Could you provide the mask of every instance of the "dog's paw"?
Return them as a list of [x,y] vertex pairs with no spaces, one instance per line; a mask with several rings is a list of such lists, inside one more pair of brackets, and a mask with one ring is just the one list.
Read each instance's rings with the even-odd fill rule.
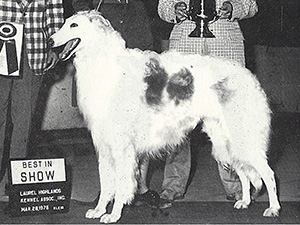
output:
[[99,211],[101,210],[93,209],[89,209],[86,213],[85,217],[89,219],[101,218],[100,217],[106,212]]
[[279,210],[281,209],[275,208],[269,207],[271,208],[268,208],[264,211],[263,216],[268,217],[279,217]]
[[239,209],[247,209],[249,205],[250,204],[246,202],[241,200],[239,200],[234,204],[234,208]]
[[100,218],[100,222],[103,223],[114,223],[118,221],[120,219],[121,215],[111,214],[105,214]]

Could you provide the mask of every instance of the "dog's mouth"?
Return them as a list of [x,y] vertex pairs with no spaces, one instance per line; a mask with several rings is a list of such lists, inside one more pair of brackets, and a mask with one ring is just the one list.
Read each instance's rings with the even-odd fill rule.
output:
[[64,45],[64,49],[63,50],[59,55],[59,59],[63,61],[65,61],[69,59],[75,52],[74,49],[75,51],[75,49],[79,44],[81,40],[78,38],[74,38],[76,39],[73,39],[69,41]]

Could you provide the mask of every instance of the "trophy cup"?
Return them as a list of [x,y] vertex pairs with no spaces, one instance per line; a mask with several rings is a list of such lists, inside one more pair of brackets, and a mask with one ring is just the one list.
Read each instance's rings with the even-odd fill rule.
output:
[[[196,27],[189,35],[189,37],[211,38],[215,38],[215,35],[210,31],[208,27],[208,23],[210,19],[209,16],[205,15],[205,5],[204,0],[192,0],[190,3],[190,19],[196,23]],[[215,10],[211,10],[213,14],[213,18],[215,16],[216,12]]]

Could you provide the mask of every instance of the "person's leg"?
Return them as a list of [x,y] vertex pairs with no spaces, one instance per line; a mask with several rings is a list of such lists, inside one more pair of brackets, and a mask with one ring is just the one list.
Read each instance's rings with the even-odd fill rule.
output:
[[225,168],[222,165],[218,164],[218,168],[220,177],[224,188],[227,195],[227,200],[240,200],[242,197],[242,190],[241,183],[236,173],[232,171]]
[[[27,58],[24,58],[22,64],[22,78],[17,78],[11,79],[10,86],[11,89],[9,97],[11,102],[11,106],[10,113],[12,121],[13,127],[11,135],[11,141],[9,149],[9,158],[25,158],[27,153],[28,141],[30,133],[31,122],[42,81],[42,76],[35,76],[32,71],[29,67],[28,63]],[[8,182],[7,169],[0,186],[6,186]],[[4,194],[4,198],[8,200],[8,196]],[[8,159],[6,159],[6,166],[8,166]],[[7,108],[6,101],[5,103],[6,107]]]
[[0,76],[0,156],[2,160],[4,148],[4,143],[6,130],[7,116],[7,112],[9,104],[9,98],[10,92],[12,85],[12,80],[13,79]]
[[8,156],[6,159],[6,154],[4,154],[4,148],[5,148],[4,144],[6,136],[7,117],[10,95],[10,91],[12,86],[12,82],[13,80],[11,78],[5,77],[0,76],[0,160],[1,164],[0,181],[0,201],[7,201],[7,198],[5,194],[5,185],[7,182],[7,175]]
[[168,201],[161,201],[168,204],[162,204],[160,208],[164,208],[172,206],[172,201],[178,199],[182,199],[185,193],[188,180],[190,172],[191,164],[191,159],[190,140],[188,139],[184,141],[184,142],[177,146],[175,151],[167,157],[165,167],[164,174],[164,178],[162,186],[162,193],[160,194],[160,198]]
[[11,97],[12,99],[11,112],[13,127],[10,150],[10,158],[25,158],[27,155],[27,150],[31,127],[32,118],[35,110],[39,91],[42,83],[42,76],[36,76],[33,72],[29,67],[27,59],[24,56],[22,79],[14,80],[12,90]]
[[140,172],[140,175],[138,179],[138,189],[134,204],[137,206],[139,206],[145,204],[151,207],[156,208],[158,207],[159,203],[159,196],[157,192],[148,188],[147,179],[148,170],[149,166],[149,159],[145,157],[144,157],[140,159],[140,164],[139,168]]
[[149,165],[149,159],[147,158],[142,158],[140,162],[140,175],[138,181],[138,194],[142,194],[146,193],[149,189],[147,183],[147,177]]

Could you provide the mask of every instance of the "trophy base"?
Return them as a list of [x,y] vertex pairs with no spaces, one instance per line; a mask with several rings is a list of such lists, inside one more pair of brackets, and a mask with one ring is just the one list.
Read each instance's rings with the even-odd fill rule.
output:
[[201,29],[197,27],[187,36],[192,37],[208,38],[215,38],[215,35],[207,28],[209,27],[204,28],[204,30],[205,31],[201,32]]

